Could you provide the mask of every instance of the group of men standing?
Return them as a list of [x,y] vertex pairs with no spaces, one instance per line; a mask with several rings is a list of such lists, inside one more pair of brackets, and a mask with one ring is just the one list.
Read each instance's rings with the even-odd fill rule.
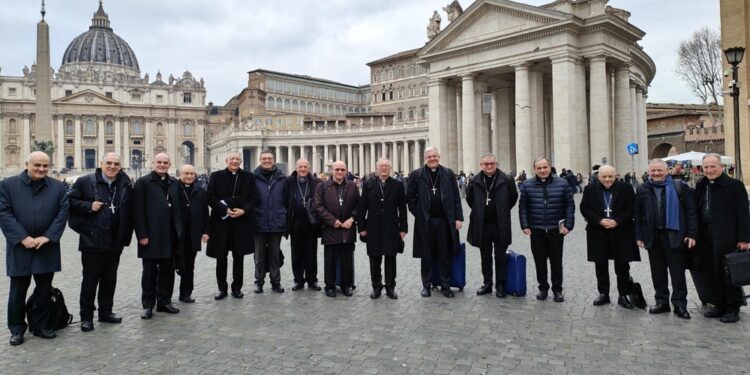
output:
[[[461,197],[453,172],[440,164],[439,150],[430,146],[424,151],[425,165],[409,173],[408,187],[391,177],[392,166],[388,158],[377,161],[377,175],[359,188],[346,177],[347,165],[339,160],[331,165],[331,177],[324,182],[310,174],[308,161],[300,158],[288,178],[276,165],[271,151],[261,151],[259,166],[252,172],[241,169],[242,155],[233,151],[226,157],[226,168],[211,174],[207,191],[195,186],[196,172],[190,164],[179,167],[179,179],[169,175],[171,160],[165,152],[154,156],[152,172],[133,183],[122,170],[118,154],[106,153],[95,173],[79,177],[68,195],[62,183],[47,176],[50,158],[42,151],[29,154],[26,171],[0,182],[0,224],[7,243],[7,272],[11,280],[7,314],[12,346],[22,344],[27,327],[36,337],[54,338],[50,313],[53,274],[61,270],[60,241],[66,222],[78,233],[83,273],[80,298],[81,331],[92,331],[98,291],[98,321],[117,324],[123,320],[112,311],[120,256],[135,231],[142,265],[142,319],[151,319],[154,312],[179,313],[172,301],[175,273],[180,274],[179,301],[193,304],[194,261],[203,241],[207,243],[206,255],[216,259],[217,299],[243,298],[244,255],[255,253],[255,293],[262,293],[267,272],[274,292],[284,293],[279,274],[284,259],[280,247],[281,238],[290,236],[295,292],[307,287],[319,292],[317,273],[317,237],[324,246],[324,284],[326,296],[335,297],[337,285],[344,296],[351,296],[354,285],[354,245],[358,236],[366,245],[372,284],[371,299],[379,299],[384,288],[387,296],[396,300],[396,255],[404,251],[404,238],[408,231],[407,208],[415,216],[413,257],[421,259],[422,297],[430,297],[435,283],[445,297],[452,298],[451,261],[459,250],[459,233],[464,221]],[[671,300],[676,315],[687,320],[685,269],[690,267],[703,282],[696,283],[702,300],[714,306],[703,315],[728,323],[737,322],[743,291],[725,280],[723,254],[750,248],[750,216],[744,184],[724,174],[719,155],[707,154],[703,161],[704,177],[695,191],[683,182],[671,179],[662,160],[649,162],[649,180],[634,192],[631,186],[615,180],[615,167],[605,165],[599,169],[597,180],[587,185],[579,208],[587,222],[588,261],[594,262],[599,294],[593,305],[609,304],[608,260],[614,260],[620,306],[631,309],[633,282],[629,274],[629,261],[640,261],[638,246],[648,250],[656,302],[650,314],[669,312],[668,273],[673,285]],[[554,301],[563,302],[563,239],[574,227],[575,205],[570,184],[551,173],[549,160],[540,157],[534,163],[535,176],[521,183],[519,193],[513,180],[497,168],[497,157],[488,153],[480,159],[480,171],[467,183],[465,198],[471,210],[467,241],[480,249],[483,283],[476,295],[494,294],[505,298],[506,251],[512,240],[510,210],[518,203],[521,230],[530,237],[539,291],[535,298],[545,300],[551,287]],[[36,287],[28,306],[24,300],[33,275]],[[233,257],[233,281],[227,284],[228,253]],[[547,262],[551,268],[551,286],[547,277]]]

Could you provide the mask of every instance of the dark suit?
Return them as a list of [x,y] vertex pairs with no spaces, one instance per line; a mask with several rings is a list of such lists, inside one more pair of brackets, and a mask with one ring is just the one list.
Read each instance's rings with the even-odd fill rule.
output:
[[308,207],[313,205],[313,198],[316,186],[322,181],[308,174],[304,182],[299,182],[296,170],[286,179],[287,189],[287,227],[290,234],[292,266],[295,284],[301,284],[306,282],[310,285],[317,283],[317,239],[320,235],[320,225],[310,225],[307,213]]
[[180,278],[180,297],[191,297],[194,285],[194,269],[197,252],[201,250],[202,235],[209,235],[209,220],[208,203],[205,191],[194,184],[187,186],[178,181],[169,188],[172,201],[176,203],[174,211],[176,227],[177,243],[175,254],[176,268]]
[[[650,268],[655,291],[655,299],[657,304],[668,304],[669,298],[667,270],[671,278],[673,289],[671,299],[672,304],[676,307],[686,307],[687,289],[685,275],[685,271],[687,264],[687,250],[683,242],[685,237],[697,239],[697,215],[693,189],[681,181],[674,181],[680,185],[681,194],[678,190],[679,208],[679,230],[671,230],[666,228],[666,190],[669,186],[657,190],[650,180],[638,187],[637,194],[635,225],[635,241],[643,241],[646,248],[649,252]],[[657,198],[656,192],[660,192],[661,198]]]

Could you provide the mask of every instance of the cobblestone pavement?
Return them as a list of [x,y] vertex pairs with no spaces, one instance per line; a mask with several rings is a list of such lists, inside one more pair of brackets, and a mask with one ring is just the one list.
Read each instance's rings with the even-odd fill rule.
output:
[[[470,247],[467,252],[467,288],[452,301],[435,292],[431,298],[420,298],[419,261],[411,257],[411,244],[398,260],[398,300],[370,300],[369,267],[364,247],[358,243],[355,256],[357,289],[352,297],[327,298],[322,292],[304,291],[292,292],[289,241],[281,242],[288,262],[282,270],[283,294],[267,293],[256,295],[252,293],[253,272],[252,257],[245,258],[245,299],[212,300],[216,289],[213,260],[200,253],[196,267],[195,305],[174,303],[183,310],[175,316],[157,312],[152,320],[140,320],[140,262],[133,246],[123,253],[114,310],[125,319],[119,326],[95,322],[96,330],[83,334],[77,324],[58,332],[58,339],[46,341],[27,334],[25,344],[14,348],[0,341],[0,374],[38,373],[79,374],[99,373],[116,374],[165,373],[198,374],[234,373],[269,374],[287,373],[340,374],[488,374],[573,373],[616,374],[749,373],[750,316],[743,310],[740,324],[728,325],[704,318],[690,280],[689,310],[694,319],[685,322],[672,314],[651,316],[642,310],[626,310],[614,304],[601,307],[591,306],[597,295],[593,264],[586,262],[583,221],[579,214],[576,228],[565,240],[565,302],[536,301],[533,260],[527,266],[528,297],[499,299],[491,295],[479,297],[474,293],[481,283],[479,250]],[[77,316],[81,268],[75,232],[67,230],[63,240],[63,272],[56,274],[54,284],[64,291],[69,309]],[[643,262],[632,264],[633,275],[643,286],[648,301],[653,304],[653,292],[645,253]],[[530,257],[529,240],[522,235],[513,212],[514,243],[511,248]],[[8,278],[0,285],[0,300],[7,300]],[[611,270],[612,296],[616,296],[614,274]],[[322,281],[322,246],[318,276]],[[7,307],[2,303],[0,315],[5,316]],[[1,256],[0,269],[4,269],[5,256]],[[460,237],[466,239],[466,226]]]

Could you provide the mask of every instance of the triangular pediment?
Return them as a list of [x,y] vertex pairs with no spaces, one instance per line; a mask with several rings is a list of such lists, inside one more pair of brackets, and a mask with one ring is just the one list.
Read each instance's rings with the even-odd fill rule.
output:
[[64,104],[79,104],[100,105],[104,105],[121,104],[121,103],[113,99],[91,90],[86,89],[82,91],[75,93],[69,96],[64,97],[54,100],[53,103]]
[[572,19],[572,15],[506,0],[477,0],[459,17],[452,22],[444,29],[420,51],[421,55],[447,50],[505,36],[515,35],[561,21]]

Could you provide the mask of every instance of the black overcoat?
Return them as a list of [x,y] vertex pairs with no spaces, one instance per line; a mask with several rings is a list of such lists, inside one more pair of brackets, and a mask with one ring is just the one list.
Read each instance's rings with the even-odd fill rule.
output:
[[518,193],[514,181],[497,168],[495,174],[496,178],[493,182],[494,190],[487,188],[483,177],[483,173],[479,173],[470,180],[466,190],[466,200],[471,209],[467,238],[467,242],[473,246],[479,247],[481,242],[483,230],[487,190],[495,194],[490,198],[494,200],[500,234],[500,245],[506,247],[512,243],[511,224],[510,212],[517,202],[518,198]]
[[408,223],[405,190],[402,183],[390,177],[386,180],[385,187],[381,192],[380,179],[376,177],[369,180],[362,186],[362,194],[359,200],[357,225],[359,232],[367,231],[365,238],[368,256],[395,256],[401,245],[400,232],[408,232]]
[[[712,242],[714,254],[726,254],[735,251],[738,242],[750,242],[750,211],[748,205],[748,197],[747,192],[742,182],[723,173],[720,177],[716,179],[711,189],[712,238],[698,238],[697,245],[700,249],[702,244],[708,241]],[[700,212],[709,181],[705,177],[696,185],[697,207]],[[706,251],[701,251],[702,254],[707,255]]]
[[[321,241],[323,245],[343,244],[356,243],[356,221],[357,215],[356,211],[359,194],[358,188],[353,182],[346,179],[343,180],[342,197],[343,205],[339,205],[339,198],[337,190],[334,184],[333,178],[331,178],[317,185],[313,202],[317,217],[321,224]],[[336,221],[344,222],[350,218],[355,218],[355,223],[348,229],[342,228],[333,228]]]
[[[206,255],[213,258],[226,258],[229,251],[233,251],[233,256],[240,256],[254,253],[253,209],[257,203],[257,193],[253,174],[241,169],[235,174],[226,169],[214,172],[210,176],[207,194],[208,202],[211,208],[210,226],[211,230],[210,237],[207,247]],[[226,214],[227,208],[240,208],[244,210],[245,214],[238,218],[227,217],[222,219]]]
[[[422,167],[411,172],[408,179],[407,198],[408,209],[415,216],[413,247],[413,257],[420,258],[424,255],[429,257],[431,253],[428,244],[428,237],[427,233],[430,205],[430,183],[426,167]],[[461,201],[457,183],[452,170],[440,165],[437,172],[444,211],[449,225],[449,230],[453,244],[450,247],[451,257],[458,252],[459,244],[459,234],[455,227],[455,221],[464,221]]]
[[[108,202],[109,187],[103,178],[99,167],[94,174],[96,182],[97,193],[95,194],[90,175],[81,176],[77,179],[68,195],[70,202],[70,215],[69,226],[79,234],[79,251],[94,252],[108,252],[121,253],[123,248],[130,245],[132,238],[133,230],[132,211],[133,185],[128,175],[121,170],[113,183],[116,187],[116,212],[118,225],[116,237],[111,241],[111,223]],[[97,197],[100,202],[106,203],[96,212],[91,211],[92,203]]]
[[163,180],[158,174],[152,172],[137,180],[134,187],[133,210],[133,221],[137,240],[148,238],[148,244],[145,246],[138,244],[138,257],[145,259],[167,259],[173,257],[173,247],[177,245],[173,239],[175,229],[173,217],[172,206],[175,202],[171,202],[168,192],[168,187],[177,182],[172,176],[166,175]]
[[611,187],[612,193],[610,205],[611,213],[609,217],[617,222],[617,227],[610,229],[606,229],[599,224],[601,220],[605,218],[605,205],[603,191],[603,185],[599,182],[590,184],[585,187],[580,205],[580,211],[586,222],[587,244],[587,259],[591,262],[606,262],[611,259],[620,262],[640,261],[640,256],[634,233],[634,220],[636,196],[631,185],[617,180]]
[[[65,185],[61,182],[49,177],[45,177],[42,183],[36,190],[32,190],[31,181],[25,169],[20,175],[9,177],[0,182],[0,227],[5,237],[6,247],[6,267],[7,275],[11,277],[56,272],[61,271],[60,239],[65,229],[69,214],[69,204]],[[47,237],[50,241],[38,249],[26,249],[20,242],[29,236],[35,238],[41,236]]]
[[[172,184],[169,191],[172,202],[181,202],[188,201],[189,207],[180,203],[173,205],[173,211],[177,237],[178,241],[177,250],[180,252],[186,248],[186,241],[189,241],[190,247],[194,252],[201,251],[201,246],[202,236],[210,233],[209,215],[207,195],[205,191],[195,184],[193,186],[189,194],[181,182],[177,180],[177,183]],[[184,226],[185,215],[189,215],[190,221],[189,234]]]
[[[291,175],[286,178],[287,204],[287,230],[291,233],[294,223],[295,217],[294,213],[295,205],[295,194],[298,190],[297,179],[297,173],[295,170]],[[309,174],[307,176],[308,181],[307,190],[303,192],[305,195],[305,199],[306,205],[313,205],[313,198],[315,193],[315,189],[321,181],[320,179]],[[320,224],[310,225],[310,229],[315,237],[320,237]],[[309,220],[305,216],[304,220],[309,224]]]

